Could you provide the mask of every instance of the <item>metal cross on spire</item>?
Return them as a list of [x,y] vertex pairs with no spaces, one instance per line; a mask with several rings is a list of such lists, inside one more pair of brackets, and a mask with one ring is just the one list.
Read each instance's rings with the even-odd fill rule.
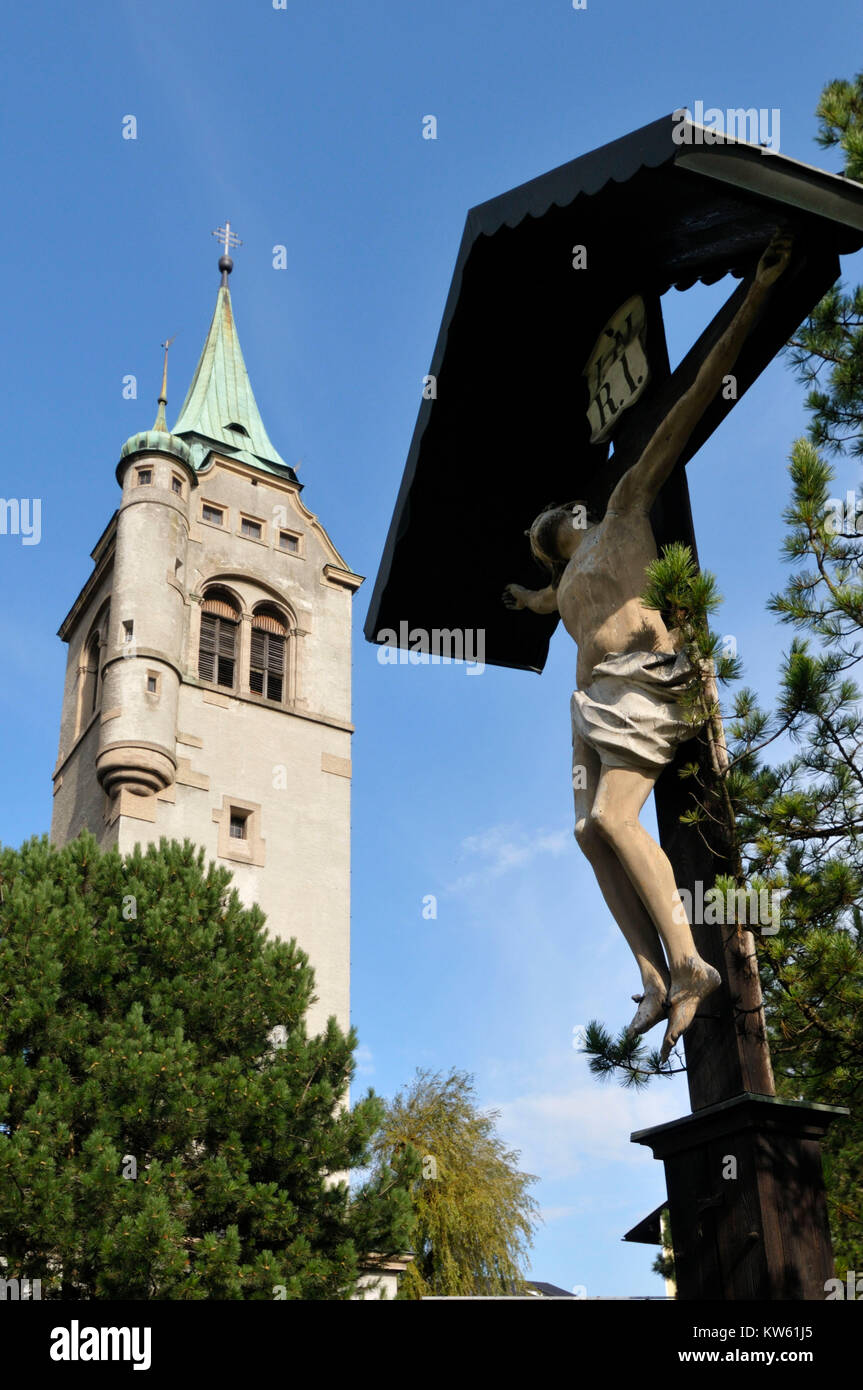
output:
[[153,430],[168,433],[168,429],[165,412],[167,401],[167,383],[168,351],[176,336],[176,334],[161,344],[164,351],[163,376],[160,394],[158,398],[158,408],[157,415]]
[[219,268],[222,273],[222,286],[228,286],[228,276],[233,268],[233,261],[230,255],[230,251],[243,243],[231,230],[231,224],[227,219],[224,227],[220,227],[211,233],[220,240],[223,246],[223,253],[219,261]]
[[162,387],[159,399],[160,403],[167,404],[167,382],[168,352],[170,347],[178,334],[174,334],[160,346],[164,349],[164,357]]

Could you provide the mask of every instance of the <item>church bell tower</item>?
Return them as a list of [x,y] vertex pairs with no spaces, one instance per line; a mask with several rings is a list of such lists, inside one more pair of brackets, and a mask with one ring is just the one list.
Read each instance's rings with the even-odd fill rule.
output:
[[299,479],[269,440],[252,391],[238,339],[228,283],[234,238],[226,222],[215,311],[198,365],[173,430],[166,425],[167,355],[155,424],[125,441],[117,464],[120,504],[92,552],[93,570],[58,631],[68,649],[51,836],[61,846],[88,828],[102,845],[128,853],[136,843],[189,839],[231,870],[242,901],[261,905],[271,935],[296,938],[314,969],[319,1002],[311,1010],[310,1028],[321,1028],[329,1014],[349,1025],[349,893],[351,737],[351,599],[363,579],[351,571],[319,521],[302,500]]

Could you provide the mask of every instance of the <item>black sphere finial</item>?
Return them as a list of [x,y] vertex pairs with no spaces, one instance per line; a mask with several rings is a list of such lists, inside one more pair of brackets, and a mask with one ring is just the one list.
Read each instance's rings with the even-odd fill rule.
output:
[[223,246],[223,253],[219,260],[218,266],[221,273],[221,287],[228,287],[228,277],[233,269],[233,261],[228,253],[231,249],[242,244],[241,240],[232,232],[230,222],[226,221],[225,226],[214,230],[212,234],[218,238]]

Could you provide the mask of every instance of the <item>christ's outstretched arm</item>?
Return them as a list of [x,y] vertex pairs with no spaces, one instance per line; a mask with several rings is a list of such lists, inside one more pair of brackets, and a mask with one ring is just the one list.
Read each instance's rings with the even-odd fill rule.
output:
[[722,384],[723,379],[732,368],[770,288],[784,270],[790,258],[791,246],[790,238],[777,234],[773,238],[760,259],[753,282],[741,306],[728,327],[704,359],[692,384],[673,405],[636,462],[622,477],[610,497],[607,510],[616,513],[637,506],[649,510],[662,486],[670,475],[695,427]]
[[542,590],[533,591],[516,584],[509,584],[503,592],[503,603],[509,608],[514,610],[527,608],[532,611],[539,614],[550,614],[558,611],[557,594],[556,588],[549,586]]

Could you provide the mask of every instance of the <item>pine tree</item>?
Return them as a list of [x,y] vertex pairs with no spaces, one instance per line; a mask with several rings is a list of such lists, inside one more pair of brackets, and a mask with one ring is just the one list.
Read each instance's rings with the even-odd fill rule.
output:
[[[838,1274],[863,1267],[863,941],[860,904],[863,887],[863,734],[858,677],[863,648],[863,524],[856,501],[834,497],[836,475],[822,454],[863,457],[863,286],[847,291],[839,284],[826,294],[788,349],[799,379],[808,386],[809,440],[796,443],[791,459],[792,501],[786,513],[785,559],[800,567],[769,607],[798,633],[783,671],[782,709],[801,752],[793,776],[773,786],[765,849],[769,853],[774,834],[794,843],[786,858],[794,935],[779,934],[765,950],[765,991],[781,1094],[849,1106],[851,1119],[833,1125],[824,1147],[826,1180]],[[844,176],[863,183],[863,72],[826,85],[817,107],[819,145],[841,151]],[[751,717],[736,732],[746,735]]]
[[[812,414],[809,436],[814,444],[830,453],[850,452],[854,457],[863,454],[863,286],[847,292],[837,284],[823,298],[790,343],[791,361],[801,380],[808,386],[807,405]],[[832,80],[822,92],[816,112],[819,123],[816,139],[821,148],[841,150],[845,176],[863,183],[863,72],[850,81]]]
[[371,1253],[397,1252],[410,1243],[409,1165],[380,1170],[351,1197],[345,1174],[368,1163],[368,1142],[382,1120],[383,1105],[372,1092],[349,1109],[343,1104],[354,1067],[355,1033],[343,1033],[332,1018],[319,1036],[308,1036],[304,1020],[315,986],[307,958],[295,943],[268,939],[261,910],[242,908],[226,868],[204,865],[203,851],[165,841],[123,858],[115,851],[103,854],[88,833],[59,851],[40,839],[0,852],[0,1264],[4,1277],[41,1279],[43,1299],[338,1299],[352,1296],[360,1268]]
[[455,1068],[444,1075],[418,1070],[413,1084],[389,1102],[383,1122],[373,1144],[381,1173],[410,1158],[420,1163],[411,1188],[416,1220],[413,1238],[415,1257],[402,1278],[398,1298],[417,1299],[425,1295],[502,1295],[525,1291],[523,1268],[539,1209],[527,1190],[537,1179],[517,1170],[518,1153],[507,1149],[494,1130],[498,1112],[482,1112],[477,1106],[473,1077]]

